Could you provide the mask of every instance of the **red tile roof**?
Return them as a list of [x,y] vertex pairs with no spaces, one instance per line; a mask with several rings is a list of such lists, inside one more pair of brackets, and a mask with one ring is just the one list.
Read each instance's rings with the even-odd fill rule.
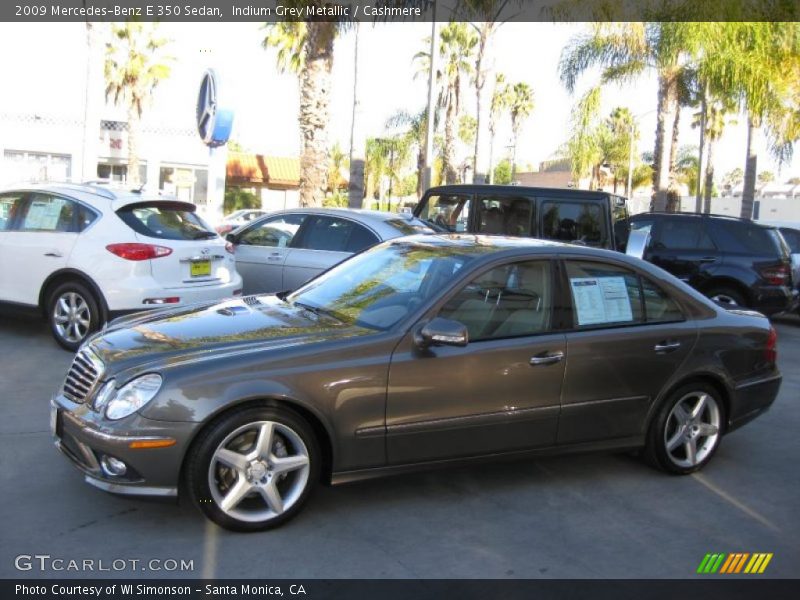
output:
[[228,181],[233,184],[270,185],[286,187],[299,187],[299,179],[300,173],[299,158],[265,156],[256,154],[237,152],[229,152],[227,161],[226,172]]

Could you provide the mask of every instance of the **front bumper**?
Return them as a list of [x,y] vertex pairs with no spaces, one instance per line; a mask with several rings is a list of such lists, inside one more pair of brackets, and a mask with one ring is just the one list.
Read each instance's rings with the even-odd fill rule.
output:
[[[120,422],[104,423],[101,416],[90,409],[87,405],[74,403],[59,394],[51,400],[51,429],[56,447],[66,457],[84,474],[87,483],[109,492],[122,494],[169,497],[177,495],[181,467],[186,445],[196,424],[192,423],[152,421],[135,414],[122,420],[126,424],[121,427]],[[127,468],[125,474],[115,476],[102,467],[103,457],[111,457],[124,462]],[[131,444],[136,443],[160,441],[167,443],[173,440],[172,446],[153,448],[132,448]]]

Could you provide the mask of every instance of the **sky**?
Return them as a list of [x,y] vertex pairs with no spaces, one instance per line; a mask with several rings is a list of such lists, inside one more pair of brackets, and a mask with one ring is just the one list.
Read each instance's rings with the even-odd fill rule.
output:
[[[156,89],[148,119],[155,122],[192,126],[199,80],[206,67],[214,66],[222,74],[226,102],[237,111],[233,137],[250,151],[285,156],[298,155],[300,143],[297,121],[299,84],[295,75],[276,70],[276,51],[260,47],[265,33],[257,23],[162,23],[161,33],[172,40],[168,51],[174,58],[172,77]],[[535,165],[558,156],[558,150],[567,138],[571,111],[581,94],[599,80],[596,70],[585,73],[572,96],[559,81],[557,69],[561,51],[571,37],[585,30],[584,24],[506,23],[500,27],[494,39],[491,61],[495,70],[505,73],[508,82],[525,81],[533,87],[536,108],[523,128],[517,149],[518,163]],[[83,105],[86,49],[83,23],[4,23],[0,27],[0,81],[4,82],[0,96],[0,112],[39,112],[80,117]],[[362,131],[371,136],[386,135],[385,121],[399,110],[416,113],[426,105],[427,77],[414,78],[417,68],[412,59],[415,53],[426,48],[424,38],[430,34],[430,23],[385,23],[377,25],[362,24],[359,36]],[[348,151],[352,110],[353,61],[355,32],[351,30],[336,40],[333,74],[330,139]],[[603,89],[603,115],[618,106],[628,107],[639,119],[641,135],[639,151],[652,151],[655,126],[656,78],[650,73],[623,87],[611,86]],[[745,119],[739,116],[737,125],[728,127],[717,148],[716,170],[719,175],[744,165],[746,136]],[[772,170],[781,182],[800,173],[800,156],[780,171],[767,154],[763,140],[757,140],[760,170]],[[697,146],[700,134],[690,126],[691,111],[683,111],[680,144]],[[503,156],[510,141],[510,124],[506,118],[499,126],[495,155]],[[465,90],[466,111],[474,113],[474,93]],[[108,114],[123,118],[124,111],[109,106]],[[486,103],[492,89],[488,82]]]

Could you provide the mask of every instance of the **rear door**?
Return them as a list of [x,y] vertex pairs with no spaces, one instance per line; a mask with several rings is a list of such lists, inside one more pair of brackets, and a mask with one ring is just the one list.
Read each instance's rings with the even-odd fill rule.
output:
[[580,259],[566,261],[565,279],[562,285],[567,291],[567,303],[571,305],[572,325],[566,335],[567,359],[558,436],[558,444],[570,444],[618,438],[636,437],[643,434],[647,415],[652,403],[692,350],[698,333],[693,321],[686,320],[678,303],[659,285],[628,268],[600,261]]
[[133,203],[122,207],[116,213],[124,223],[132,229],[138,242],[160,246],[172,249],[169,255],[149,260],[153,279],[166,289],[213,285],[229,281],[233,260],[225,250],[225,241],[195,213],[195,205],[184,202],[156,200]]
[[0,301],[11,301],[11,297],[15,292],[11,289],[15,282],[13,274],[15,270],[14,249],[15,230],[21,215],[26,196],[26,192],[8,192],[0,195]]
[[238,234],[235,253],[237,270],[243,277],[243,294],[270,293],[284,291],[283,276],[284,265],[296,236],[309,215],[298,213],[289,213],[275,216],[259,221]]
[[3,285],[5,300],[32,305],[37,305],[42,286],[49,275],[66,266],[71,252],[78,235],[78,214],[80,205],[72,200],[46,193],[31,192],[21,204],[12,198],[6,205],[21,211],[16,221],[15,231],[6,233],[7,246],[3,254],[5,263],[3,270],[8,285]]
[[477,199],[477,215],[475,227],[475,233],[525,237],[530,237],[533,231],[535,200],[529,197],[518,195],[502,193],[503,194],[478,194]]
[[722,263],[722,257],[707,230],[707,219],[700,217],[667,217],[658,219],[651,232],[651,241],[643,258],[662,268],[696,288],[700,288],[714,276]]
[[361,224],[349,219],[322,215],[310,215],[308,224],[303,229],[287,255],[283,272],[283,289],[295,290],[320,273],[354,254],[378,242],[378,236]]
[[606,211],[607,202],[599,199],[569,200],[558,198],[541,197],[539,204],[539,229],[541,238],[601,248],[611,248],[612,246]]

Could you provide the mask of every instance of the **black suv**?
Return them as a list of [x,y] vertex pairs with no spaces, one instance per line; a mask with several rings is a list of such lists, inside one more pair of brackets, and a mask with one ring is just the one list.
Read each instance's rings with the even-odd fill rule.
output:
[[429,189],[414,209],[414,215],[439,232],[465,232],[549,239],[608,249],[620,249],[621,240],[614,235],[628,215],[625,198],[601,191],[475,184],[440,186]]
[[629,218],[630,230],[648,231],[651,237],[642,257],[680,278],[719,303],[752,308],[768,315],[790,310],[796,301],[793,290],[790,251],[776,227],[759,225],[751,221],[722,216],[673,213],[642,213]]

